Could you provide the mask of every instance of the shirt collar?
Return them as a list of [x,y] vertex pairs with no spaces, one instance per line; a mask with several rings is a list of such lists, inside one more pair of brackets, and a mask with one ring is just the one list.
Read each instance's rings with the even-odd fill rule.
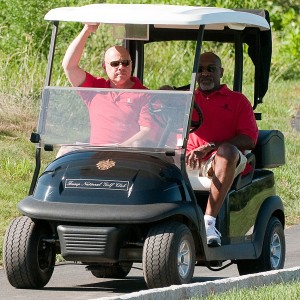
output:
[[205,97],[210,96],[215,94],[219,94],[224,95],[226,96],[230,94],[230,91],[226,84],[222,84],[219,89],[211,93],[207,94],[207,95],[202,92],[201,92],[199,88],[197,88],[196,93],[196,94],[200,94]]
[[[130,78],[132,82],[133,80],[134,84],[131,88],[132,89],[146,89],[146,87],[142,85],[142,84],[138,78],[133,76],[130,77]],[[110,88],[110,80],[108,79],[105,84],[106,86],[106,88]]]

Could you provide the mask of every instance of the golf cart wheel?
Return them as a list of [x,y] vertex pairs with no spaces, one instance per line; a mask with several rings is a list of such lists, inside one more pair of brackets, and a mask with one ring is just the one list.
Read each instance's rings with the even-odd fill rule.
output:
[[96,268],[98,269],[91,270],[92,275],[93,275],[97,278],[115,278],[119,279],[124,278],[127,276],[130,271],[132,267],[132,262],[127,262],[129,263],[121,263],[117,265],[108,266],[98,265],[100,266]]
[[240,275],[244,275],[249,274],[262,272],[266,271],[282,269],[284,265],[285,257],[285,239],[283,227],[281,223],[277,217],[272,217],[269,221],[266,229],[262,251],[262,252],[259,258],[254,260],[241,260],[237,262],[238,271]]
[[51,277],[54,269],[55,259],[55,249],[53,245],[49,243],[45,243],[42,239],[51,234],[50,229],[42,223],[36,224],[30,218],[25,216],[21,216],[13,220],[10,224],[5,234],[3,246],[3,263],[9,283],[16,288],[28,288],[35,289],[44,287],[47,284]]
[[150,230],[144,244],[143,253],[143,267],[144,277],[147,284],[148,288],[156,288],[189,283],[193,276],[195,264],[195,247],[192,233],[186,225],[176,222],[169,223],[164,223],[156,226]]

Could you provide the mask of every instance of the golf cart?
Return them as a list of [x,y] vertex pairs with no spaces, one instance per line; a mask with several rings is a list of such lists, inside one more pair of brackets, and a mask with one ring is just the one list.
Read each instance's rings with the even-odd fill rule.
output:
[[[45,86],[43,90],[37,130],[31,135],[31,142],[36,143],[36,167],[29,193],[17,206],[22,215],[11,222],[4,238],[3,255],[4,267],[10,284],[17,288],[40,288],[46,285],[51,278],[55,265],[56,254],[61,254],[66,261],[80,262],[96,277],[124,278],[131,270],[133,263],[142,263],[144,277],[149,289],[191,282],[195,266],[203,266],[213,270],[220,270],[231,264],[236,264],[240,274],[259,272],[283,268],[285,259],[284,210],[281,199],[276,195],[274,173],[268,169],[284,165],[284,138],[281,132],[274,130],[261,130],[255,150],[246,156],[253,170],[245,176],[239,175],[235,180],[225,200],[217,219],[217,227],[222,235],[222,246],[214,248],[207,247],[204,223],[204,213],[210,186],[210,180],[188,173],[185,165],[186,143],[190,132],[201,126],[202,116],[197,106],[198,120],[192,120],[191,116],[194,109],[193,95],[196,84],[196,77],[203,41],[229,43],[234,47],[235,60],[233,90],[242,91],[245,44],[255,69],[253,109],[262,102],[267,89],[271,57],[271,32],[266,11],[251,10],[247,11],[202,7],[162,5],[93,4],[81,7],[58,8],[50,11],[44,18],[53,22],[52,35]],[[190,79],[186,87],[170,90],[133,90],[63,87],[51,86],[50,81],[58,28],[60,21],[110,24],[132,55],[134,74],[143,82],[145,67],[145,48],[147,44],[168,41],[195,41],[195,50]],[[121,97],[130,105],[132,96],[147,99],[149,111],[154,124],[152,140],[142,140],[129,146],[123,146],[122,141],[90,143],[91,126],[88,112],[83,100],[99,98],[103,99]],[[46,151],[58,151],[59,155],[40,173],[42,154]],[[115,133],[112,125],[109,133]]]

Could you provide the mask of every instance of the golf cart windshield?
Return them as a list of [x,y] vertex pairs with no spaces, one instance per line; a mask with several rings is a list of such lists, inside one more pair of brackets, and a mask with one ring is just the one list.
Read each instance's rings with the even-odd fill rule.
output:
[[[188,91],[157,90],[159,91],[141,90],[102,89],[88,88],[78,88],[46,87],[43,92],[42,102],[38,130],[42,144],[79,146],[84,147],[122,147],[160,149],[181,149],[186,135],[188,126],[192,100],[192,93]],[[141,129],[146,130],[144,134],[139,133]]]

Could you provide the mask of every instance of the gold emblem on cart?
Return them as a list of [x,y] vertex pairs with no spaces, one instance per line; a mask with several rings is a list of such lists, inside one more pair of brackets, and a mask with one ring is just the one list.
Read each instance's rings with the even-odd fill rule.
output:
[[106,160],[103,160],[98,162],[96,165],[99,170],[107,170],[115,166],[116,162],[110,159]]

